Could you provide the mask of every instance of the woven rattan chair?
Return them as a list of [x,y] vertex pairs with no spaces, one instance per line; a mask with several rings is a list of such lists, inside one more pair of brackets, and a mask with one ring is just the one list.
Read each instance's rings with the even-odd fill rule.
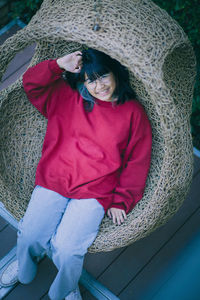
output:
[[[91,253],[111,250],[128,245],[146,236],[163,224],[178,210],[185,198],[191,183],[192,175],[193,155],[189,121],[191,112],[192,97],[195,74],[195,60],[192,48],[188,39],[178,24],[164,11],[149,0],[105,0],[101,1],[87,0],[44,0],[42,6],[26,27],[4,42],[0,49],[0,71],[2,75],[13,56],[29,44],[36,43],[36,49],[31,66],[45,59],[55,58],[78,49],[82,49],[88,46],[102,51],[119,61],[129,69],[132,84],[151,121],[153,132],[153,149],[151,166],[143,198],[128,216],[127,220],[120,226],[114,225],[108,217],[104,217],[98,236],[89,249]],[[11,214],[18,220],[23,216],[33,190],[35,170],[39,160],[46,126],[46,121],[28,101],[22,86],[22,79],[21,78],[0,93],[0,199]]]

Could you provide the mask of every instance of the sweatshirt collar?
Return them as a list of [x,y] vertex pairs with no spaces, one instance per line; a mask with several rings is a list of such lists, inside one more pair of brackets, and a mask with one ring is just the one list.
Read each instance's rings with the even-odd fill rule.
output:
[[116,103],[115,102],[107,101],[103,101],[97,98],[93,98],[95,99],[95,104],[99,106],[109,107],[116,106]]

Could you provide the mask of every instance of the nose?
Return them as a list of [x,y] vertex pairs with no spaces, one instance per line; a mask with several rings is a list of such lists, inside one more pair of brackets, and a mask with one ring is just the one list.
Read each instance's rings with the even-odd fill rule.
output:
[[104,87],[105,86],[103,82],[101,80],[97,79],[96,82],[96,88],[95,86],[96,91],[98,91],[102,89],[102,87]]

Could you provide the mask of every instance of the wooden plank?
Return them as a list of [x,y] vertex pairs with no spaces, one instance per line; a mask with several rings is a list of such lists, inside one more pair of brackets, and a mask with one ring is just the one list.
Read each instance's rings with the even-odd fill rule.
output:
[[114,294],[106,287],[104,286],[98,281],[90,274],[84,269],[83,268],[82,273],[80,280],[80,283],[93,295],[98,299],[105,300],[119,300],[119,298]]
[[0,232],[0,238],[1,242],[0,253],[0,258],[2,258],[4,256],[15,246],[17,238],[17,234],[15,229],[13,229],[13,227],[9,225],[5,229]]
[[92,295],[87,291],[83,293],[81,293],[83,300],[95,300],[99,298],[97,298]]
[[[199,282],[200,274],[200,257],[199,253],[200,245],[200,233],[199,231],[196,237],[190,242],[180,254],[176,261],[172,260],[174,261],[170,264],[170,267],[165,270],[163,275],[166,281],[159,291],[153,296],[153,300],[166,300],[170,299],[193,300],[199,300],[200,296],[200,286]],[[169,274],[170,272],[171,277],[167,278],[166,274]],[[149,300],[149,294],[147,294],[146,300]]]
[[[39,265],[38,271],[35,279],[29,284],[27,285],[19,284],[3,299],[10,300],[17,299],[24,300],[28,300],[26,299],[33,300],[40,299],[45,300],[49,299],[48,295],[48,291],[52,282],[56,275],[57,271],[57,269],[49,258],[45,258]],[[79,283],[80,289],[80,291],[83,296],[83,299],[87,300],[92,299],[97,299],[94,297],[88,293],[88,294],[90,298],[84,296],[84,294],[85,288],[80,284]]]
[[[7,267],[8,264],[15,260],[16,260],[16,246],[12,248],[0,261],[0,274],[2,274]],[[0,299],[1,299],[7,295],[14,287],[15,289],[15,285],[13,286],[5,287],[1,287],[0,285]]]
[[8,227],[8,222],[3,219],[4,218],[0,217],[0,231],[2,231],[7,225]]
[[[127,247],[123,247],[123,248],[116,249],[112,251],[107,252],[93,253],[88,253],[85,255],[84,264],[84,268],[92,275],[97,279],[101,274],[105,272],[105,271],[119,256]],[[81,291],[81,294],[83,298],[83,300],[93,300],[97,299],[92,295],[83,287]],[[106,286],[107,288],[107,284],[104,283]]]
[[[3,74],[2,82],[9,78],[9,77],[13,75],[13,80],[7,82],[9,84],[15,81],[25,70],[26,69],[22,68],[25,64],[29,63],[34,53],[35,45],[36,44],[33,44],[26,47],[26,48],[17,53],[10,63],[9,64],[6,71],[4,75]],[[15,33],[22,28],[15,24],[7,31],[4,34],[0,35],[0,44],[4,44],[2,43],[8,38],[15,34]],[[6,87],[7,85],[4,84],[2,88],[1,86],[1,89]],[[20,73],[20,68],[23,71],[21,72]],[[13,73],[17,72],[17,74],[16,75]]]
[[49,299],[48,294],[47,294],[43,296],[39,299],[42,300],[50,300],[50,297]]
[[194,166],[193,177],[197,175],[196,174],[200,171],[200,158],[195,155],[194,156]]
[[9,30],[4,33],[5,34],[0,35],[0,44],[3,44],[6,39],[7,39],[14,34],[19,30],[22,29],[16,24],[9,29]]
[[3,299],[10,300],[17,299],[24,300],[28,300],[26,299],[33,300],[40,299],[45,293],[48,289],[51,283],[56,275],[57,271],[55,267],[50,261],[47,257],[45,259],[41,261],[38,267],[38,271],[36,276],[35,278],[30,284],[24,285],[20,283],[11,291],[9,295],[8,295]]
[[1,90],[5,88],[16,81],[26,70],[28,68],[29,62],[26,63],[14,73],[5,80],[0,84],[0,90]]
[[2,202],[0,202],[0,216],[7,222],[8,222],[16,231],[18,227],[18,223],[17,221],[9,211],[7,210]]
[[[88,292],[89,297],[92,297],[90,298],[85,298],[84,293],[84,291],[86,291],[84,287],[79,283],[80,292],[83,299],[84,300],[96,300],[96,298],[94,297]],[[44,295],[40,297],[40,300],[50,300],[50,298],[48,296],[48,290]]]
[[[152,259],[152,258],[158,254],[160,250],[176,232],[198,208],[200,205],[199,189],[200,181],[200,174],[194,178],[191,190],[189,195],[184,203],[178,212],[171,219],[168,223],[158,229],[149,236],[144,239],[138,241],[127,248],[118,258],[98,279],[101,283],[106,285],[114,294],[119,295],[124,288],[126,287],[127,283],[132,281]],[[132,298],[125,298],[128,299],[132,300]]]
[[[28,46],[24,49],[17,53],[10,63],[9,64],[6,71],[3,76],[2,78],[2,82],[4,81],[11,76],[12,76],[16,71],[19,77],[19,71],[20,69],[23,65],[29,63],[34,53],[35,47],[34,43],[33,45]],[[22,74],[21,72],[20,76]]]
[[[96,298],[88,292],[85,293],[81,291],[84,289],[85,291],[84,286],[83,288],[81,284],[79,284],[80,292],[83,300],[94,300],[98,299]],[[50,300],[49,296],[48,298],[48,293],[47,293],[41,297],[40,300]]]
[[[151,261],[129,285],[121,292],[119,296],[121,300],[134,299],[143,299],[147,300],[151,299],[172,276],[176,273],[176,269],[181,267],[182,263],[180,256],[186,248],[190,247],[190,245],[193,241],[194,237],[200,234],[200,230],[199,226],[200,222],[200,209],[198,209],[187,221],[176,233]],[[187,292],[187,285],[185,288],[183,285],[186,294]],[[190,299],[193,300],[194,298],[187,297],[188,300]],[[160,298],[160,300],[166,300],[166,298]],[[177,298],[173,298],[179,300],[184,298]],[[177,267],[175,268],[170,267],[174,265]],[[188,291],[190,288],[188,286]]]
[[[96,281],[95,277],[94,277],[85,270],[83,268],[83,273],[80,279],[80,283],[82,283],[84,287],[85,287],[90,291],[91,295],[92,293],[95,297],[103,299],[117,300],[118,298],[110,291],[105,287],[100,284],[100,283]],[[7,221],[12,223],[15,228],[17,228],[16,220],[14,219],[13,218],[2,205],[0,208],[1,208],[1,214]],[[0,293],[4,296],[10,293],[11,289],[2,291],[2,293]],[[11,287],[14,288],[15,290],[15,287]]]
[[98,277],[104,272],[106,268],[114,262],[123,251],[125,251],[126,247],[118,249],[116,249],[113,251],[108,252],[92,253],[87,253],[85,256],[84,264],[84,268],[92,275],[96,278]]

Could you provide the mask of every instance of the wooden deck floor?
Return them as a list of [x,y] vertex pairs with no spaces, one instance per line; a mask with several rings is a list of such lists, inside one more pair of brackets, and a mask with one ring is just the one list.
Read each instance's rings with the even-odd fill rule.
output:
[[[171,263],[200,230],[200,197],[199,193],[200,179],[200,159],[194,156],[194,167],[193,182],[188,196],[183,205],[176,215],[164,226],[160,228],[146,238],[131,245],[111,252],[94,254],[87,253],[84,262],[84,268],[122,300],[142,300],[145,293],[149,290],[149,300],[152,299],[153,295],[162,287],[163,283],[161,279],[163,273]],[[35,279],[31,284],[27,285],[18,284],[4,299],[9,300],[48,300],[47,294],[51,283],[56,273],[56,269],[52,262],[46,257],[40,264],[38,273]],[[5,74],[0,89],[4,88],[12,82],[14,82],[26,69],[34,51],[34,46],[29,46],[22,52],[18,54],[9,66]],[[0,217],[0,260],[16,245],[16,230],[4,220]],[[80,286],[82,295],[84,300],[96,300],[84,287]],[[7,37],[20,28],[16,26],[7,33]],[[5,35],[0,37],[0,43],[5,39]]]

